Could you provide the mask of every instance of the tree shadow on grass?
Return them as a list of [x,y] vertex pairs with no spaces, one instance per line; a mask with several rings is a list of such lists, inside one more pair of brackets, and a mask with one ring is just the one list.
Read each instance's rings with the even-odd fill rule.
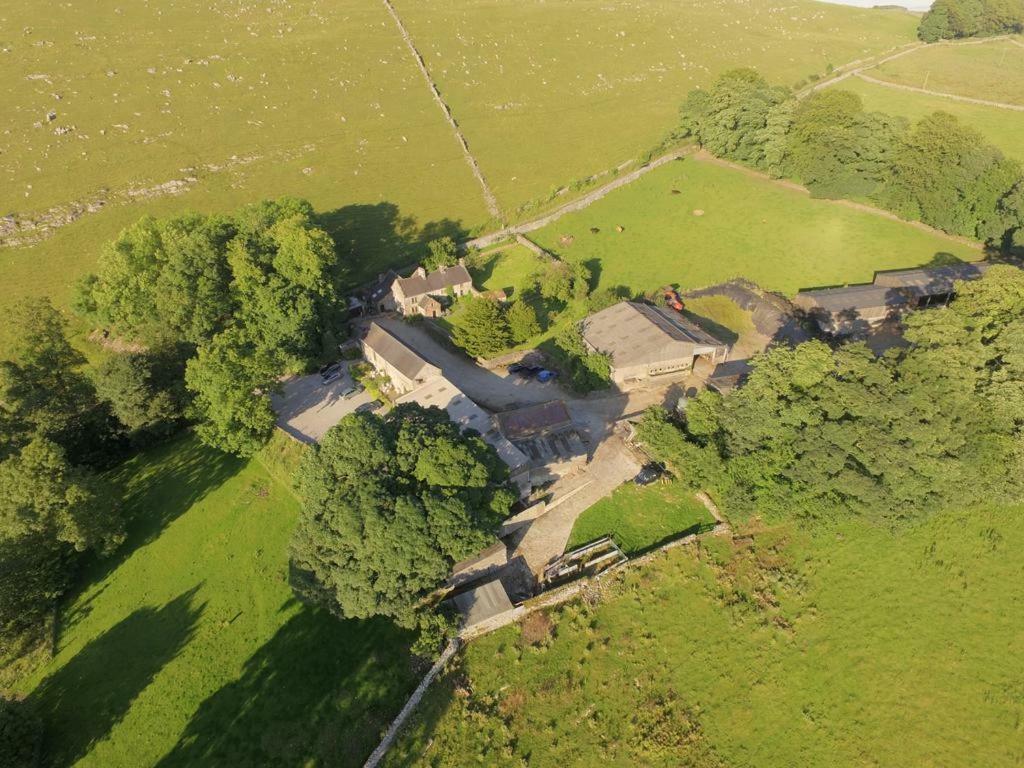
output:
[[412,637],[385,619],[341,621],[320,610],[303,607],[280,628],[275,636],[247,661],[239,679],[216,692],[200,706],[172,751],[159,764],[159,768],[202,766],[278,766],[282,768],[311,765],[359,766],[376,746],[381,735],[416,684],[418,676],[413,670],[408,650]]
[[[136,550],[156,540],[167,527],[210,493],[216,490],[245,466],[246,461],[206,446],[193,436],[183,436],[130,459],[107,475],[121,501],[128,524],[126,539],[112,555],[102,559],[91,557],[87,560],[80,580],[81,590],[100,581],[116,569]],[[76,602],[73,596],[67,600],[68,609],[60,618],[65,630],[87,616],[97,593],[86,600]]]
[[91,641],[70,660],[44,680],[31,695],[30,699],[34,709],[43,717],[46,731],[45,744],[46,763],[50,765],[71,765],[85,755],[123,719],[134,701],[167,663],[174,659],[191,638],[205,605],[192,605],[197,587],[159,608],[149,607],[139,609]]
[[419,225],[415,218],[401,214],[397,205],[388,201],[374,204],[357,204],[345,206],[319,215],[319,223],[333,238],[338,256],[347,271],[343,278],[346,283],[357,284],[375,278],[377,274],[389,268],[402,268],[420,260],[429,241],[448,235],[458,242],[467,238],[468,232],[460,221],[445,218]]

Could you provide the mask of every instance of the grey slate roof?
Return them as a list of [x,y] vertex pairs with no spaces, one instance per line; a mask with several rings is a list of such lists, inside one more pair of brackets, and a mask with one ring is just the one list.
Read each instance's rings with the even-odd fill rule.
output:
[[940,295],[953,292],[955,281],[979,279],[990,269],[991,263],[964,263],[958,264],[907,270],[902,270],[876,273],[873,285],[903,288],[910,290],[919,297]]
[[363,343],[408,378],[414,381],[440,375],[440,369],[430,364],[402,342],[382,327],[376,323],[371,323]]
[[624,301],[607,308],[585,319],[582,327],[583,337],[590,346],[599,351],[611,355],[614,366],[619,367],[657,363],[706,353],[727,346],[679,314],[665,309],[636,302]]
[[465,266],[460,264],[445,268],[429,273],[424,278],[415,273],[407,278],[396,278],[405,297],[413,297],[428,294],[444,293],[447,288],[472,282],[471,276]]

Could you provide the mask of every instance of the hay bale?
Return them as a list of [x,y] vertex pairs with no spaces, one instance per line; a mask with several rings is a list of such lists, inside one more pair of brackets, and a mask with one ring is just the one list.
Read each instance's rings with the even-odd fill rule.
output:
[[620,233],[624,232],[624,227],[621,225],[617,225],[615,228],[616,232]]

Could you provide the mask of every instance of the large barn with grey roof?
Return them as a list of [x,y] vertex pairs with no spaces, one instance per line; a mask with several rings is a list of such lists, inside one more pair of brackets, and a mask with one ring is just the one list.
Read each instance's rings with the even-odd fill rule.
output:
[[729,352],[729,347],[680,314],[667,309],[637,302],[623,301],[586,318],[582,324],[583,340],[592,351],[609,355],[611,362],[611,379],[619,387],[628,387],[655,378],[684,375],[690,372],[699,357],[713,364],[726,360]]

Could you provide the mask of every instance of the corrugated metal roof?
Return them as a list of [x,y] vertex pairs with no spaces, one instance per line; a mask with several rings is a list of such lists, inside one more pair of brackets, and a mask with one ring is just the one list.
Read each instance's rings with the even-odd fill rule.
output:
[[613,364],[617,367],[648,364],[688,357],[724,348],[724,344],[684,317],[661,308],[635,302],[624,301],[614,305],[583,320],[583,335],[588,344],[599,351],[611,355]]
[[797,294],[793,304],[807,311],[821,310],[831,314],[854,311],[861,313],[871,310],[883,310],[906,306],[909,302],[909,298],[901,289],[877,285],[857,285],[843,287],[803,291]]
[[900,287],[910,289],[920,296],[939,295],[953,292],[955,281],[979,279],[992,267],[990,263],[966,263],[916,269],[876,273],[874,280],[875,286]]

